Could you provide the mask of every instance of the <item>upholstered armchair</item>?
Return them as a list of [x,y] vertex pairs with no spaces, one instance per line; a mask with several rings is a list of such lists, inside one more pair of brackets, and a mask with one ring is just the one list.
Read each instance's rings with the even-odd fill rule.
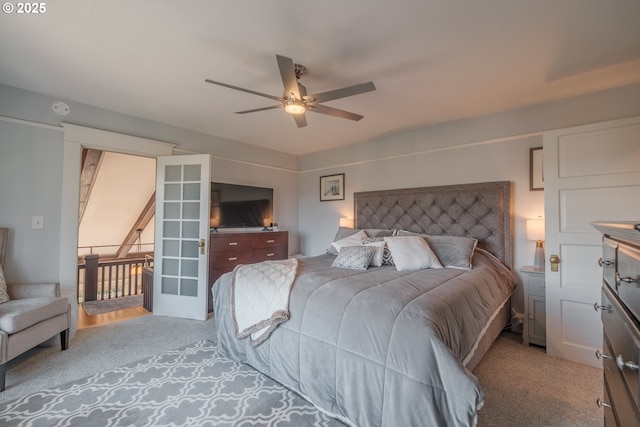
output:
[[[62,350],[68,349],[70,321],[70,305],[67,299],[60,294],[60,287],[58,283],[23,284],[10,284],[6,283],[6,293],[0,301],[8,299],[8,301],[0,303],[0,391],[5,390],[6,363],[19,355],[59,334]],[[8,229],[0,227],[0,287],[4,288],[4,280],[3,269]]]

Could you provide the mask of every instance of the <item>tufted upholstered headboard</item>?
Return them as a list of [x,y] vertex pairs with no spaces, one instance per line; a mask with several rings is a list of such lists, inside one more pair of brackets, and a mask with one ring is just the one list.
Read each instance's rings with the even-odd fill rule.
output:
[[448,235],[472,237],[478,240],[478,246],[490,252],[511,268],[512,257],[511,184],[507,181],[493,182],[362,192],[354,193],[355,228],[397,229],[433,235]]

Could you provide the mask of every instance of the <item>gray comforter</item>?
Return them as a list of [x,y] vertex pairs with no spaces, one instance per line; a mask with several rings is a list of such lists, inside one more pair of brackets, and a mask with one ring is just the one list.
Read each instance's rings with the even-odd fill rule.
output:
[[493,257],[478,249],[474,255],[472,271],[449,268],[399,272],[392,266],[375,267],[366,271],[332,268],[331,264],[335,257],[328,255],[301,259],[290,297],[290,319],[278,327],[268,340],[258,347],[251,347],[248,341],[235,338],[230,311],[230,274],[224,274],[213,286],[218,347],[221,355],[250,365],[303,396],[323,411],[350,424],[359,426],[467,426],[476,424],[478,411],[483,403],[483,392],[475,377],[465,368],[463,362],[471,356],[491,317],[507,302],[515,285],[512,274]]

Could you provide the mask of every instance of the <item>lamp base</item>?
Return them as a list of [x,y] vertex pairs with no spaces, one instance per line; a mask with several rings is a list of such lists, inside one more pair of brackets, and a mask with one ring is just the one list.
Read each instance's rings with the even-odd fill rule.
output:
[[533,265],[534,269],[542,271],[546,270],[545,269],[545,256],[543,243],[542,241],[538,241],[536,245],[535,253],[534,258],[534,263]]

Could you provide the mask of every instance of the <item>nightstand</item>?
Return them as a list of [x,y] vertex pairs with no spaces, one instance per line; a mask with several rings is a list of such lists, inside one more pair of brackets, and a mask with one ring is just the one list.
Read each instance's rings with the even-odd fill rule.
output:
[[523,345],[536,344],[542,346],[546,346],[546,322],[545,299],[545,272],[532,268],[534,267],[526,266],[520,269],[523,279],[524,303],[525,309],[523,331]]

